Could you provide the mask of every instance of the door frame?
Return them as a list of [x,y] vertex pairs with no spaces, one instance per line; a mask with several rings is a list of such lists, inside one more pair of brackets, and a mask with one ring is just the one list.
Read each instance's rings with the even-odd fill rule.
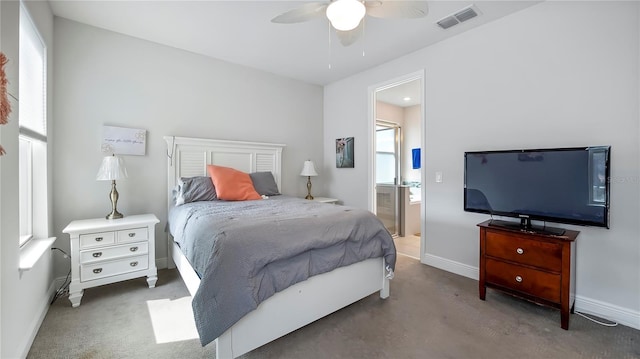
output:
[[376,207],[375,184],[375,143],[376,117],[377,110],[376,101],[376,92],[383,90],[416,80],[420,81],[421,97],[420,101],[421,107],[420,111],[421,121],[421,153],[421,183],[420,226],[421,230],[420,249],[420,262],[425,263],[426,242],[425,237],[426,199],[426,189],[427,185],[426,176],[426,151],[424,150],[426,142],[426,127],[425,104],[426,95],[425,86],[425,70],[423,69],[417,71],[393,78],[368,87],[368,100],[369,104],[368,109],[368,142],[369,146],[367,159],[368,163],[368,179],[367,183],[368,197],[367,201],[369,210],[374,214]]

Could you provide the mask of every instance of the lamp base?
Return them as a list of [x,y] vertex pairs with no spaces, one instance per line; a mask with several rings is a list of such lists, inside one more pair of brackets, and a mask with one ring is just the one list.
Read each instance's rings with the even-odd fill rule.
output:
[[123,214],[119,213],[117,210],[112,212],[107,215],[106,214],[106,219],[119,219],[124,217]]
[[310,176],[308,176],[308,180],[307,185],[308,193],[305,199],[309,200],[313,200],[314,197],[311,194],[311,189],[312,185],[310,180]]
[[107,215],[106,214],[106,219],[110,220],[113,219],[118,219],[123,218],[123,214],[119,213],[117,210],[117,203],[119,196],[119,195],[116,188],[116,181],[112,179],[112,188],[109,196],[111,201],[112,207],[112,212]]

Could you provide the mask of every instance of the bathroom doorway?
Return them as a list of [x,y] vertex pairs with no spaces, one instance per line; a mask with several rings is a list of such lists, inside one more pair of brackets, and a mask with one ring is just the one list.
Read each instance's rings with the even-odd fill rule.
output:
[[422,235],[424,200],[422,193],[424,154],[422,150],[424,141],[423,120],[423,73],[421,72],[371,88],[372,100],[372,169],[370,177],[372,192],[372,211],[380,218],[394,238],[398,253],[418,259],[423,257],[424,240]]

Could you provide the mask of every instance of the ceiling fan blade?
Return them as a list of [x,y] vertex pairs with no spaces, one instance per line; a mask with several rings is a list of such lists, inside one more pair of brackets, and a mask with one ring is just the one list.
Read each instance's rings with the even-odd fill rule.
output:
[[277,23],[288,24],[293,23],[297,23],[306,21],[314,19],[320,17],[325,16],[326,10],[328,3],[326,2],[316,2],[312,3],[307,3],[302,5],[295,9],[286,12],[273,18],[270,22]]
[[359,25],[355,28],[353,30],[345,31],[336,30],[337,37],[339,38],[340,42],[344,46],[349,46],[354,43],[362,36],[364,28],[363,21],[361,21]]
[[428,6],[427,1],[402,1],[388,0],[386,1],[366,1],[365,3],[367,16],[368,15],[379,18],[419,18],[427,16],[428,12]]

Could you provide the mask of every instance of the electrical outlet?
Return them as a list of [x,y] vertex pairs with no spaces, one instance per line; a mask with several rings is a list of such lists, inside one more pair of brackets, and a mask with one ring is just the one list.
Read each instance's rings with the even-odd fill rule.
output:
[[443,176],[442,172],[439,171],[435,173],[435,182],[438,183],[442,183],[443,181]]

